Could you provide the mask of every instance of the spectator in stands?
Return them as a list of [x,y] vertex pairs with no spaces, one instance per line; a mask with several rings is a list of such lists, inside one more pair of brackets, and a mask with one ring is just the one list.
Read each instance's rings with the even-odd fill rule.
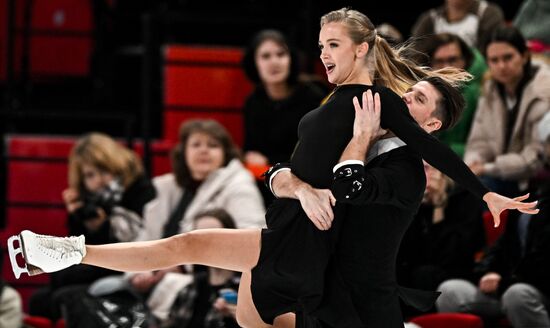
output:
[[[135,153],[118,143],[108,136],[100,133],[91,133],[78,140],[70,153],[68,178],[69,188],[63,191],[62,195],[68,214],[68,230],[71,235],[85,235],[87,241],[93,244],[101,244],[135,240],[140,230],[144,205],[155,197],[155,190],[150,180],[145,177],[140,159]],[[114,271],[83,265],[78,265],[65,271],[52,274],[50,286],[39,290],[32,295],[30,302],[30,314],[57,319],[59,315],[59,306],[64,294],[73,290],[81,289],[100,278],[115,273]]]
[[487,66],[481,53],[475,48],[470,47],[457,35],[449,33],[439,33],[420,40],[418,46],[419,52],[426,55],[425,60],[421,63],[436,69],[443,68],[449,66],[466,70],[472,75],[473,79],[467,83],[462,89],[462,94],[466,100],[466,104],[461,118],[454,128],[442,132],[437,135],[440,140],[448,145],[460,156],[464,157],[464,150],[476,108],[481,88],[483,76],[487,69]]
[[439,7],[431,9],[421,15],[412,28],[412,34],[415,38],[433,34],[446,32],[458,35],[471,47],[476,47],[481,50],[483,49],[487,39],[498,26],[504,23],[504,15],[502,9],[496,4],[483,0],[445,0],[445,3]]
[[394,26],[388,23],[382,23],[376,27],[377,33],[387,41],[391,46],[395,46],[403,42],[403,37],[400,31]]
[[320,88],[313,84],[299,81],[299,60],[296,52],[289,44],[283,34],[275,30],[263,30],[256,34],[253,38],[243,57],[243,65],[245,73],[256,86],[255,90],[249,95],[244,107],[244,159],[247,164],[259,165],[264,166],[289,160],[298,139],[297,134],[297,129],[300,119],[308,112],[318,107],[325,94]]
[[[152,179],[157,191],[157,197],[147,205],[144,216],[145,222],[137,240],[154,240],[193,230],[193,219],[198,213],[215,208],[223,209],[234,219],[238,228],[262,227],[265,223],[263,202],[253,177],[243,165],[239,157],[239,153],[229,134],[223,126],[214,120],[189,120],[181,126],[178,143],[172,154],[174,172]],[[164,270],[132,274],[128,278],[133,289],[145,294],[163,291],[160,298],[150,298],[148,304],[159,319],[166,319],[169,309],[175,298],[179,286],[185,282],[181,266]],[[167,273],[180,273],[180,275],[170,275],[170,279],[163,279]]]
[[0,327],[9,327],[18,328],[22,326],[22,322],[23,314],[21,298],[17,291],[2,281],[0,281]]
[[452,180],[425,162],[427,182],[425,194],[419,211],[407,231],[401,245],[398,258],[398,277],[400,284],[409,287],[430,290],[435,290],[440,283],[451,278],[472,279],[471,275],[474,265],[475,254],[482,249],[485,244],[484,228],[482,218],[483,204],[475,197],[463,189],[453,186]]
[[546,67],[532,64],[529,51],[526,46],[525,40],[519,31],[513,27],[501,26],[489,38],[485,51],[491,77],[484,86],[467,143],[464,159],[474,173],[482,177],[487,186],[495,192],[507,195],[516,194],[519,182],[527,181],[541,165],[539,154],[541,143],[535,136],[537,127],[544,114],[550,110],[550,70]]
[[[485,244],[484,228],[482,218],[482,205],[480,201],[465,190],[453,185],[453,181],[425,162],[425,168],[427,181],[425,194],[418,212],[404,236],[397,258],[397,279],[400,285],[407,287],[428,290],[436,290],[439,284],[448,279],[459,278],[473,280],[472,272],[474,266],[475,254],[481,250]],[[406,317],[421,314],[416,309],[404,306],[403,310]]]
[[538,127],[538,138],[546,143],[543,154],[545,161],[546,174],[540,174],[532,190],[534,197],[539,200],[538,207],[541,211],[534,216],[510,211],[510,217],[503,234],[495,244],[490,248],[476,268],[475,273],[480,279],[477,287],[470,282],[463,280],[450,280],[443,283],[438,289],[443,292],[437,302],[439,312],[468,312],[484,316],[488,320],[499,317],[504,314],[514,327],[550,327],[549,309],[550,283],[550,175],[548,170],[550,166],[550,113],[546,113],[545,124]]
[[543,143],[542,154],[542,158],[544,163],[542,168],[535,177],[544,181],[550,180],[550,112],[547,112],[539,124],[538,129],[539,140]]
[[[169,319],[161,325],[165,328],[173,327],[184,328],[188,327],[229,328],[235,328],[239,327],[236,321],[236,304],[240,275],[235,272],[218,268],[208,267],[206,271],[193,272],[192,282],[179,291],[176,300],[171,308]],[[194,220],[194,229],[228,228],[232,229],[236,228],[235,221],[227,212],[221,209],[212,209],[198,214]]]
[[514,19],[513,23],[521,32],[527,40],[534,40],[542,42],[547,46],[550,46],[550,2],[538,0],[524,0],[517,14]]
[[[21,298],[17,291],[4,282],[1,278],[0,280],[0,327],[12,328],[18,328],[22,326],[23,311]],[[2,268],[3,263],[0,261],[0,273],[2,273],[3,266]],[[3,255],[1,251],[0,249],[0,255]]]

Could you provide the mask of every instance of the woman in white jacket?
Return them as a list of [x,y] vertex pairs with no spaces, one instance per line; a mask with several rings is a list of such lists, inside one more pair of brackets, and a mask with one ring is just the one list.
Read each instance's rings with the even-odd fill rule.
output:
[[[180,127],[179,142],[172,152],[173,172],[153,178],[153,183],[157,192],[156,197],[145,206],[144,215],[144,224],[138,235],[137,240],[153,240],[171,236],[192,230],[194,217],[199,213],[215,208],[223,209],[234,219],[238,228],[260,228],[265,225],[263,200],[253,177],[241,162],[238,150],[225,128],[215,120],[188,120]],[[171,306],[179,290],[189,283],[188,275],[183,275],[181,266],[163,270],[128,274],[126,277],[133,290],[143,293],[150,293],[147,303],[156,318],[162,321],[167,318]],[[114,286],[119,286],[120,279],[111,278],[95,285],[95,290],[112,291]]]

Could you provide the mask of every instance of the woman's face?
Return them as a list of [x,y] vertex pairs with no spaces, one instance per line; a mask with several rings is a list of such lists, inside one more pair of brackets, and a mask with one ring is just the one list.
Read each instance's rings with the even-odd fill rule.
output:
[[321,51],[320,57],[326,69],[327,78],[330,83],[337,84],[341,84],[351,80],[354,76],[354,70],[356,62],[356,52],[357,46],[348,35],[347,29],[343,23],[333,22],[323,25],[320,32],[319,41],[319,47]]
[[290,73],[290,54],[286,49],[274,41],[269,39],[263,41],[257,49],[255,55],[255,61],[260,79],[263,84],[278,84],[286,82]]
[[185,148],[186,163],[189,168],[192,177],[196,180],[201,181],[205,179],[209,174],[223,166],[224,160],[224,152],[221,143],[207,133],[199,132],[195,132],[190,135],[187,141]]
[[528,59],[528,54],[522,54],[514,47],[508,43],[504,42],[493,42],[488,45],[486,50],[487,56],[487,61],[492,78],[498,82],[507,85],[514,85],[522,78],[524,73],[523,68]]
[[84,186],[86,190],[93,193],[97,192],[108,185],[113,181],[114,177],[112,174],[101,170],[94,166],[89,164],[82,164],[81,172],[83,179]]

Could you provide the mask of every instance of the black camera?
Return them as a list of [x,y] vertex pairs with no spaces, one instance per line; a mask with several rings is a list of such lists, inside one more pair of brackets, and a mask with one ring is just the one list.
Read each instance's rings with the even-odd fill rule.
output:
[[82,221],[90,220],[98,217],[98,209],[101,208],[109,216],[111,213],[114,206],[120,202],[123,192],[123,188],[118,180],[114,180],[99,191],[94,193],[84,191],[82,194],[82,199],[83,205],[74,212],[75,217]]

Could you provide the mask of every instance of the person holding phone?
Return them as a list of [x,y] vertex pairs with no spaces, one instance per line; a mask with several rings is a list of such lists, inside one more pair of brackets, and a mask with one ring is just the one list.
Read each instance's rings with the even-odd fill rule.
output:
[[[241,275],[233,271],[212,267],[201,267],[193,270],[191,283],[179,291],[168,318],[159,326],[165,328],[190,328],[195,327],[218,328],[239,328],[236,320],[237,294]],[[236,225],[234,220],[228,212],[222,209],[217,208],[201,212],[194,219],[194,230],[223,228],[228,229],[235,229]]]

